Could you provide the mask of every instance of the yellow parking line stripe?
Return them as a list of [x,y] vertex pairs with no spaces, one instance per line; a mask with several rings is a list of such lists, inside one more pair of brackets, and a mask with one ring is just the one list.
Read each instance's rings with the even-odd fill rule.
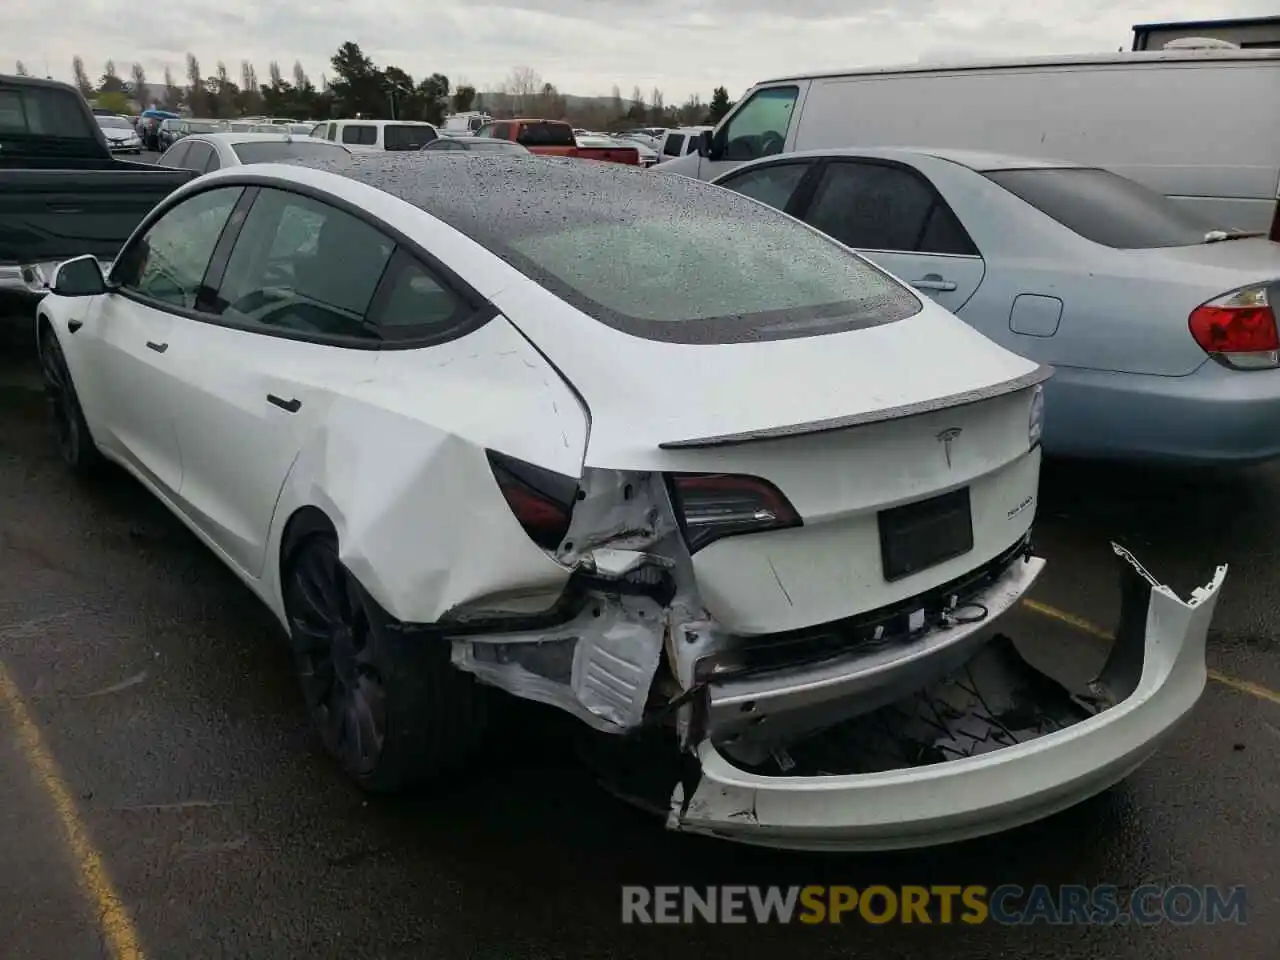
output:
[[112,884],[103,861],[78,813],[70,791],[60,774],[55,760],[45,746],[38,727],[4,664],[0,660],[0,700],[13,718],[17,740],[38,782],[50,800],[64,829],[67,845],[74,860],[80,885],[95,909],[103,938],[115,960],[145,960],[139,938],[128,911]]
[[[1113,634],[1094,623],[1083,618],[1035,600],[1027,599],[1022,601],[1022,605],[1033,612],[1056,620],[1088,634],[1102,639],[1113,640]],[[1211,669],[1208,673],[1209,678],[1235,690],[1280,705],[1280,694],[1259,684],[1227,675]]]

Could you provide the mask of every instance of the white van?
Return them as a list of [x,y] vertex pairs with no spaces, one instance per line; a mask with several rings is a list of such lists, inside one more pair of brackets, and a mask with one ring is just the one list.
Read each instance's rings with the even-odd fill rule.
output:
[[659,150],[660,157],[659,162],[664,162],[697,152],[700,137],[703,131],[713,129],[708,126],[697,126],[668,129],[664,133]]
[[1176,50],[872,69],[781,78],[753,86],[703,143],[703,151],[661,164],[657,169],[709,180],[745,161],[780,152],[838,147],[907,146],[963,148],[1062,159],[1108,168],[1196,208],[1221,227],[1266,232],[1280,213],[1280,50]]
[[345,119],[318,123],[311,131],[311,136],[341,143],[354,152],[415,151],[440,136],[435,126],[427,122],[381,120]]

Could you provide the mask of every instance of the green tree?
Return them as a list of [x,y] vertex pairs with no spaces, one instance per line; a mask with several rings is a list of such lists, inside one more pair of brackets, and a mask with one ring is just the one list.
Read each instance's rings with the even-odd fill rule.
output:
[[330,61],[335,78],[329,82],[339,112],[345,116],[363,115],[376,118],[385,116],[389,107],[381,73],[356,43],[349,41],[342,44]]
[[134,63],[131,70],[133,99],[138,105],[139,110],[144,110],[150,105],[149,96],[149,91],[143,66],[139,63]]
[[204,93],[204,81],[201,74],[199,62],[193,53],[186,53],[186,68],[188,83],[188,89],[186,97],[187,105],[194,115],[198,117],[205,115],[208,97]]
[[728,91],[725,87],[719,86],[714,89],[711,101],[708,108],[707,123],[716,124],[732,109],[733,104],[729,99]]
[[93,92],[93,87],[89,79],[85,68],[83,59],[79,55],[73,56],[73,69],[74,83],[80,92],[86,99],[92,96]]
[[118,75],[114,61],[109,59],[104,66],[104,72],[99,84],[99,93],[125,93],[125,85]]
[[412,76],[401,68],[394,66],[388,66],[382,70],[382,78],[387,104],[388,115],[393,119],[418,119],[422,109],[422,105]]
[[414,118],[437,124],[442,122],[448,102],[450,91],[450,83],[448,77],[439,73],[433,73],[417,85],[415,98],[418,115]]
[[472,110],[477,96],[477,91],[474,86],[467,84],[462,84],[454,89],[452,97],[452,108],[455,113],[464,113]]
[[96,106],[120,114],[126,113],[129,108],[128,95],[122,91],[113,91],[98,94],[94,99]]

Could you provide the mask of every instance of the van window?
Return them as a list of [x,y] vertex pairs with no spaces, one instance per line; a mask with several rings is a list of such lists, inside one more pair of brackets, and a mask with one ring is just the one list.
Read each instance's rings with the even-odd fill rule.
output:
[[988,171],[983,175],[1089,241],[1120,249],[1141,249],[1201,244],[1214,226],[1172,200],[1135,182],[1102,169],[1066,167]]
[[364,124],[348,124],[343,126],[341,138],[343,143],[370,146],[374,146],[377,142],[377,130],[375,126]]
[[759,90],[730,118],[722,134],[724,146],[723,159],[733,161],[748,161],[782,152],[791,122],[799,87],[787,86]]
[[663,155],[677,157],[683,154],[682,148],[684,141],[684,135],[676,133],[669,133],[666,138],[663,148]]

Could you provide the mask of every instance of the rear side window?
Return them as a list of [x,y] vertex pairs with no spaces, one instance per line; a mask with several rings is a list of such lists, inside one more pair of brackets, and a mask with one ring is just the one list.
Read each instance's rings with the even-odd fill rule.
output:
[[1137,183],[1102,169],[1084,168],[1044,168],[988,171],[985,176],[1048,216],[1090,241],[1118,249],[1143,249],[1201,244],[1214,225],[1185,209],[1176,202]]
[[349,124],[342,127],[341,139],[344,144],[351,144],[372,146],[377,144],[377,131],[374,126],[362,124]]
[[447,288],[422,263],[400,250],[393,258],[386,272],[386,277],[370,312],[370,322],[376,325],[383,339],[427,338],[446,334],[472,313],[468,304]]
[[853,248],[894,252],[919,252],[941,254],[971,255],[976,252],[952,213],[930,184],[919,175],[900,166],[860,162],[831,162],[824,174],[803,218],[811,225]]
[[209,144],[199,141],[191,142],[189,152],[184,161],[184,166],[199,173],[205,172],[213,151]]
[[555,147],[566,146],[571,147],[576,145],[572,129],[568,124],[544,122],[520,124],[516,142],[527,147]]
[[684,142],[684,134],[667,134],[663,149],[663,155],[677,157],[682,155],[682,150]]
[[418,150],[426,144],[436,139],[438,135],[432,126],[425,125],[399,125],[389,124],[384,127],[384,148],[389,151],[409,151]]
[[393,252],[395,244],[375,228],[345,212],[310,198],[274,189],[263,189],[246,217],[218,291],[215,312],[236,325],[268,331],[367,339],[376,338],[366,322],[366,313]]

